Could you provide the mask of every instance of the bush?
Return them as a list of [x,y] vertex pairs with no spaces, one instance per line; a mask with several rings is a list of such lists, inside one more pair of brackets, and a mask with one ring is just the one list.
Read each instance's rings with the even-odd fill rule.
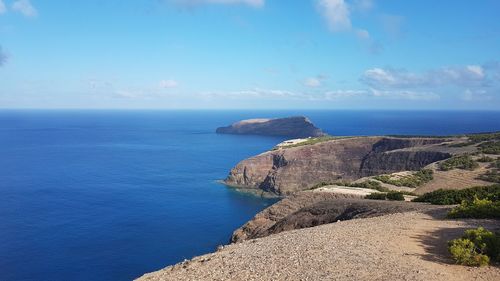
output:
[[493,201],[493,202],[500,201],[500,184],[494,184],[496,185],[475,187],[459,190],[444,190],[442,189],[427,193],[413,200],[415,202],[426,202],[437,205],[450,205],[459,204],[463,201],[472,202],[475,198],[482,199],[487,199]]
[[374,177],[376,179],[382,182],[393,185],[398,186],[403,186],[415,188],[428,182],[433,179],[433,171],[429,169],[423,169],[411,175],[405,176],[399,177],[401,178],[394,179],[389,175],[382,175]]
[[365,199],[380,200],[402,201],[404,201],[404,197],[403,193],[394,191],[389,191],[391,192],[383,193],[373,193],[365,196]]
[[484,156],[482,156],[476,160],[479,162],[484,162],[482,163],[489,162],[493,162],[495,159],[491,157],[483,155]]
[[404,201],[405,199],[404,200],[404,195],[402,193],[398,192],[388,192],[387,194],[387,198],[388,200],[397,201]]
[[500,183],[500,173],[498,170],[494,170],[492,171],[488,171],[484,174],[479,176],[477,179],[479,179],[485,181],[496,183]]
[[489,264],[489,257],[483,254],[478,253],[475,246],[473,242],[467,239],[455,239],[450,241],[448,245],[448,249],[456,263],[458,264],[470,266],[485,266]]
[[500,154],[500,141],[488,141],[490,142],[486,142],[479,145],[479,149],[482,153],[491,154]]
[[368,195],[365,196],[365,199],[380,200],[386,200],[387,196],[387,193],[383,193],[375,192],[377,193],[372,193]]
[[475,143],[479,143],[479,142],[496,140],[500,139],[500,132],[494,132],[496,133],[491,133],[475,134],[471,134],[467,135],[467,136],[471,142]]
[[471,266],[481,266],[488,265],[490,260],[499,261],[500,259],[500,234],[488,231],[481,227],[477,229],[466,230],[462,238],[452,240],[448,242],[448,249],[456,263]]
[[448,171],[454,169],[474,170],[475,169],[479,167],[479,165],[475,160],[474,161],[470,155],[464,155],[460,156],[456,156],[448,159],[441,163],[440,162],[439,168],[443,171]]
[[363,188],[370,189],[372,189],[383,192],[387,192],[390,190],[382,186],[380,182],[369,180],[368,180],[360,183],[351,183],[346,184],[346,186]]
[[483,219],[490,218],[494,219],[496,218],[500,218],[500,201],[494,202],[490,200],[484,199],[479,199],[475,198],[472,202],[464,201],[458,206],[452,209],[448,214],[448,218],[468,218]]

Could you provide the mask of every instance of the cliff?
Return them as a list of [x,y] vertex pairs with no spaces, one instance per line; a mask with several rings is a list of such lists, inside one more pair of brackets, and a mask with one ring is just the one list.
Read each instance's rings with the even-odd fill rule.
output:
[[288,195],[298,191],[307,190],[320,183],[326,182],[353,181],[363,177],[408,170],[418,170],[431,163],[451,157],[453,151],[447,145],[441,145],[449,139],[439,138],[406,138],[384,137],[357,137],[353,138],[335,139],[310,145],[306,145],[270,151],[242,161],[231,170],[225,181],[227,185],[248,189],[258,189],[279,195]]
[[389,202],[369,200],[364,200],[362,196],[340,194],[325,192],[300,192],[289,196],[267,208],[259,213],[251,220],[234,232],[231,238],[231,243],[242,242],[251,239],[260,238],[290,230],[306,228],[347,220],[380,216],[389,214],[413,211],[426,211],[436,209],[436,206],[418,203],[400,202],[393,201]]
[[251,119],[238,122],[226,127],[217,128],[216,133],[221,134],[230,134],[253,135],[282,136],[297,138],[316,137],[326,135],[319,128],[315,127],[313,123],[307,118],[302,116],[293,117],[274,119]]

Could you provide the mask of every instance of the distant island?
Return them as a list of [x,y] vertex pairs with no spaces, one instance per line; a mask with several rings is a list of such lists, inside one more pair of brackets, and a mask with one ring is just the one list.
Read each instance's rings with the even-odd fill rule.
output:
[[[242,161],[230,171],[225,183],[240,190],[260,195],[281,196],[282,200],[264,210],[234,232],[228,246],[222,246],[215,252],[192,259],[143,276],[140,280],[353,280],[500,280],[500,223],[500,132],[440,137],[394,136],[346,137],[320,136],[293,142],[285,142],[268,151]],[[285,120],[290,118],[261,121],[240,122],[230,127],[236,130],[249,124],[275,123],[264,127],[272,127],[281,132],[297,132]],[[490,236],[488,247],[475,237]],[[287,124],[285,131],[276,124]],[[307,120],[304,116],[293,120]],[[252,132],[266,132],[258,129]]]
[[271,119],[250,119],[237,122],[229,126],[216,128],[216,133],[221,134],[257,135],[272,136],[282,136],[294,138],[321,137],[326,135],[322,130],[318,128],[307,118],[303,116],[296,116],[292,117]]

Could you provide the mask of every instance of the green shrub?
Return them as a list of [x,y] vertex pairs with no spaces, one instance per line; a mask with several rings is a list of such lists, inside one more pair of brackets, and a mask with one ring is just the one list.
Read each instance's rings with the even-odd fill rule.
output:
[[468,140],[474,143],[477,143],[485,141],[498,140],[500,139],[500,132],[496,132],[492,133],[487,133],[477,134],[473,134],[465,135],[470,139]]
[[486,142],[479,145],[479,149],[482,153],[491,154],[500,154],[500,141],[488,141],[490,142]]
[[458,206],[452,209],[448,214],[448,218],[474,218],[478,219],[493,218],[500,218],[500,201],[494,202],[490,200],[484,199],[479,199],[475,198],[472,202],[464,201]]
[[397,201],[405,201],[403,193],[399,192],[392,191],[387,193],[387,198],[388,200]]
[[415,202],[426,202],[431,203],[437,205],[449,205],[460,204],[463,200],[470,202],[476,198],[483,199],[487,199],[493,201],[500,201],[500,184],[494,184],[496,185],[474,187],[460,190],[444,190],[442,189],[431,192],[424,194],[413,200]]
[[500,261],[500,234],[489,231],[481,227],[480,228],[467,230],[461,238],[452,240],[448,242],[448,248],[454,259],[458,264],[473,266],[481,266],[489,264],[490,259],[494,261]]
[[500,172],[497,170],[493,170],[491,171],[487,171],[486,173],[479,176],[478,179],[485,181],[496,183],[500,183]]
[[380,182],[369,180],[366,181],[358,183],[351,183],[346,184],[346,186],[363,188],[370,189],[372,189],[383,192],[387,192],[390,190],[382,186]]
[[372,193],[368,195],[365,196],[365,199],[380,200],[386,200],[387,198],[387,193],[383,193],[375,192],[377,193]]
[[456,156],[448,159],[440,163],[439,168],[443,171],[448,171],[454,169],[474,170],[475,169],[479,167],[479,165],[475,160],[474,161],[470,155],[463,155],[461,156]]
[[496,159],[490,166],[490,168],[493,168],[500,169],[500,158],[498,159]]
[[467,239],[454,239],[449,242],[448,247],[450,253],[457,264],[465,265],[470,266],[485,266],[489,264],[489,257],[483,254],[479,253],[476,249],[476,247],[473,242]]
[[382,175],[374,177],[376,179],[382,182],[393,185],[398,186],[403,186],[415,188],[424,184],[432,180],[433,178],[433,171],[430,169],[423,169],[410,175],[399,177],[401,178],[394,179],[389,175]]
[[365,199],[380,200],[402,201],[405,201],[403,193],[395,191],[389,191],[391,192],[383,193],[373,193],[365,196]]
[[484,163],[489,162],[493,162],[495,159],[491,157],[484,155],[477,159],[478,162],[482,162]]

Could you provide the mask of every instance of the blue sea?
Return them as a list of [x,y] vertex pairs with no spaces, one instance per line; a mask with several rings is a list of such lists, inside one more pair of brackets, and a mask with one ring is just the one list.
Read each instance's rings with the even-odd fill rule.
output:
[[491,131],[500,131],[500,112],[412,111],[128,111],[2,110],[0,114],[0,280],[128,280],[194,256],[213,251],[219,245],[227,243],[233,230],[240,226],[274,201],[239,193],[219,183],[236,163],[245,158],[268,150],[284,139],[274,137],[219,135],[214,133],[216,128],[245,118],[305,115],[331,135],[381,135],[385,134],[444,135]]

